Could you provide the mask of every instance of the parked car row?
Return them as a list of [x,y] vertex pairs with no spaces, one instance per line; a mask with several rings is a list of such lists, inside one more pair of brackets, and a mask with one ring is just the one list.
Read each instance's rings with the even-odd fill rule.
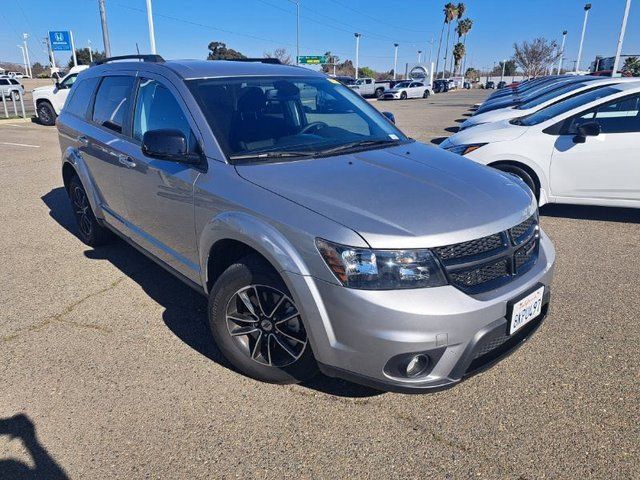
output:
[[220,351],[239,372],[273,384],[303,381],[318,371],[385,390],[418,392],[449,387],[497,362],[533,335],[547,315],[555,260],[554,246],[539,226],[535,195],[518,178],[475,164],[449,152],[424,145],[406,136],[389,118],[334,79],[308,69],[255,61],[164,61],[160,56],[134,56],[103,61],[78,75],[57,123],[62,157],[61,172],[78,225],[79,238],[93,247],[106,242],[115,234],[141,250],[208,299],[209,326]]
[[532,190],[540,205],[548,203],[567,203],[627,207],[640,207],[640,164],[637,153],[640,147],[640,83],[637,79],[581,76],[550,76],[529,81],[493,94],[476,110],[475,114],[461,125],[460,131],[444,141],[440,146],[444,149],[517,176]]

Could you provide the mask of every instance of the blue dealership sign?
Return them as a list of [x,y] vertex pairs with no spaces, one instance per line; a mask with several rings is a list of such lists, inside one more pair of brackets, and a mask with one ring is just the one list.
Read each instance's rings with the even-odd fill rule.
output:
[[49,38],[52,51],[71,51],[71,39],[69,31],[49,31]]

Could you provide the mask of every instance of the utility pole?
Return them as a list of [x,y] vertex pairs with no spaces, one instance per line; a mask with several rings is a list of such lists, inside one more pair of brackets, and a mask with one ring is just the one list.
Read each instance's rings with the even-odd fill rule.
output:
[[98,0],[99,5],[99,9],[101,20],[102,31],[104,48],[104,53],[107,58],[111,57],[110,43],[107,22],[105,4],[105,0]]
[[631,0],[627,0],[626,3],[625,10],[622,23],[618,41],[615,59],[612,73],[612,77],[619,77],[618,70],[619,66],[622,47],[623,42],[630,8]]
[[92,44],[91,40],[88,40],[88,46],[90,59],[90,63],[93,63],[92,48]]
[[558,68],[557,74],[560,75],[560,73],[562,66],[564,54],[565,44],[566,40],[567,30],[564,30],[563,33],[562,41],[560,51],[560,53],[557,70]]
[[53,51],[51,47],[49,35],[49,33],[45,39],[49,57],[51,73],[53,73],[56,68],[55,59]]
[[30,63],[29,53],[28,51],[27,40],[30,36],[26,33],[23,33],[23,42],[26,59],[26,68],[27,66],[25,73],[31,77],[32,79],[32,73]]
[[393,78],[394,82],[396,80],[397,68],[398,47],[399,45],[398,43],[394,43],[394,61],[393,74]]
[[25,50],[23,46],[18,44],[17,46],[22,52],[24,66],[25,70],[25,74],[29,75],[28,74],[28,66],[25,54]]
[[432,62],[432,55],[433,51],[434,37],[432,33],[431,38],[431,39],[429,43],[430,47],[429,54],[429,62],[427,63],[431,64]]
[[587,3],[584,7],[585,12],[582,31],[581,38],[579,46],[578,54],[576,63],[575,72],[576,74],[579,70],[581,57],[583,45],[586,29],[589,11],[591,8],[591,4]]
[[355,67],[355,79],[357,80],[359,76],[359,46],[361,34],[359,33],[355,33],[356,42],[356,46]]
[[506,64],[506,60],[507,59],[503,60],[502,65],[501,82],[504,80],[505,70]]
[[154,27],[152,7],[152,0],[146,0],[147,17],[148,25],[149,36],[150,48],[152,54],[157,54],[156,47]]
[[72,55],[74,66],[76,66],[78,65],[77,61],[77,57],[76,52],[74,40],[73,33],[71,30],[69,33],[70,37],[72,53]]
[[296,65],[299,65],[300,47],[299,40],[300,42],[300,4],[299,0],[287,0],[291,3],[296,4]]
[[417,63],[421,63],[421,57],[422,51],[420,50],[418,50],[417,55]]

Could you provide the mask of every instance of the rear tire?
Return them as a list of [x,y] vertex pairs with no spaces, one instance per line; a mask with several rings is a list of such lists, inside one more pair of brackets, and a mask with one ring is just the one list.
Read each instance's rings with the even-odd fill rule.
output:
[[429,98],[430,94],[429,90],[425,90],[424,95],[423,93],[423,98],[425,99]]
[[226,269],[216,281],[209,295],[209,323],[215,342],[227,360],[240,372],[252,378],[269,383],[282,384],[297,383],[310,378],[317,373],[317,366],[300,313],[281,277],[261,256],[255,254],[246,256]]
[[40,123],[46,126],[54,126],[57,116],[52,106],[48,102],[44,101],[45,102],[40,102],[37,106],[37,113]]
[[97,247],[109,243],[113,238],[113,234],[107,229],[101,226],[97,221],[92,209],[86,192],[78,176],[74,175],[69,182],[68,189],[68,193],[78,227],[78,236],[84,243],[92,247]]
[[540,189],[536,180],[531,174],[524,169],[517,166],[506,164],[500,164],[493,167],[501,171],[515,175],[521,179],[530,189],[534,194],[537,201],[539,201],[540,195]]

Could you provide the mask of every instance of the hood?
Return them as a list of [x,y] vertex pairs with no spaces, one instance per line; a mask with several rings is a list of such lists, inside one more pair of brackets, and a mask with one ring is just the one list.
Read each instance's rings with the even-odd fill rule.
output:
[[468,128],[472,126],[487,123],[510,119],[525,115],[527,113],[522,113],[523,111],[515,109],[512,107],[505,108],[494,110],[487,112],[478,114],[471,117],[466,120],[461,124],[461,128]]
[[442,150],[415,142],[400,146],[326,158],[310,159],[278,163],[243,165],[235,167],[241,177],[335,221],[357,232],[374,248],[415,248],[439,246],[474,239],[504,230],[526,219],[536,208],[532,195],[511,178],[492,169]]
[[441,147],[456,145],[463,145],[479,143],[490,143],[515,140],[521,136],[526,132],[527,127],[515,125],[511,125],[510,120],[503,120],[494,122],[478,124],[471,128],[460,131],[449,137],[441,145]]
[[55,87],[54,85],[47,85],[49,86],[44,86],[38,87],[32,90],[32,92],[40,93],[49,92],[53,92]]

